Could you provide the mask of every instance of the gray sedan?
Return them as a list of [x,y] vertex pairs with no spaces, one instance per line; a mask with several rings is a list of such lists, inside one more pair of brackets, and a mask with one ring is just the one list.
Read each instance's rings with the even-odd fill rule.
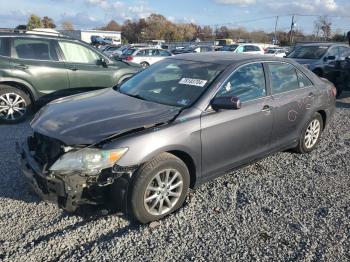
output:
[[222,52],[176,55],[153,65],[116,87],[61,99],[50,103],[38,113],[32,123],[34,134],[21,146],[22,171],[43,198],[53,201],[66,210],[74,211],[83,204],[97,204],[106,203],[122,209],[142,223],[158,220],[180,208],[186,197],[188,190],[230,171],[279,151],[289,149],[302,153],[308,153],[316,147],[335,109],[336,90],[332,84],[291,60],[264,56],[244,55]]

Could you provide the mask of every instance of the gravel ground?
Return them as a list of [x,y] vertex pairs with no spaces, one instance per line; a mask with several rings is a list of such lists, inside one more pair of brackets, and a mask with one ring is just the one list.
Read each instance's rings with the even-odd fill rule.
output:
[[115,214],[104,214],[100,212],[84,217],[68,214],[59,209],[55,205],[42,202],[39,198],[28,190],[25,179],[21,176],[14,145],[16,141],[30,134],[29,122],[13,126],[0,125],[0,261],[74,261],[78,260],[91,261],[118,260],[122,261],[205,260],[220,260],[298,261],[350,261],[350,164],[349,160],[350,148],[350,97],[338,102],[338,109],[332,122],[323,135],[323,139],[317,150],[307,155],[299,155],[286,152],[273,155],[264,160],[204,185],[190,194],[184,207],[174,214],[157,223],[149,225],[139,225]]

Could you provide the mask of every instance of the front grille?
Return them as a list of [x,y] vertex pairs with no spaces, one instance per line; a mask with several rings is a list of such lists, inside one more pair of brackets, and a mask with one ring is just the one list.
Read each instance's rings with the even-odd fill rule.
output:
[[39,164],[44,168],[48,168],[64,153],[63,148],[64,144],[58,140],[56,139],[45,136],[34,131],[34,135],[28,139],[29,150],[34,152],[33,156],[38,163]]

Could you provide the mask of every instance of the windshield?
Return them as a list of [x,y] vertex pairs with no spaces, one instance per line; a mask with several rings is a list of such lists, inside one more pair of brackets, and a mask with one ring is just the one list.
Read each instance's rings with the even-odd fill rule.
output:
[[296,49],[288,55],[288,58],[311,59],[319,59],[323,57],[326,52],[327,52],[328,48],[327,46],[302,46]]
[[222,49],[222,51],[233,51],[239,46],[237,45],[226,45],[228,46],[224,46]]
[[204,92],[216,77],[220,74],[224,67],[216,64],[173,59],[166,59],[157,63],[137,74],[129,80],[123,83],[119,89],[120,92],[137,98],[162,104],[180,107],[187,107],[193,104]]

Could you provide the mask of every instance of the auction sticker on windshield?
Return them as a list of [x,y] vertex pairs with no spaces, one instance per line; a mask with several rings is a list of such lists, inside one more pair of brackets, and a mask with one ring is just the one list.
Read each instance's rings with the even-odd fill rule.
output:
[[188,78],[182,78],[179,82],[179,84],[188,85],[196,86],[200,87],[204,87],[207,82],[207,80],[198,79]]

